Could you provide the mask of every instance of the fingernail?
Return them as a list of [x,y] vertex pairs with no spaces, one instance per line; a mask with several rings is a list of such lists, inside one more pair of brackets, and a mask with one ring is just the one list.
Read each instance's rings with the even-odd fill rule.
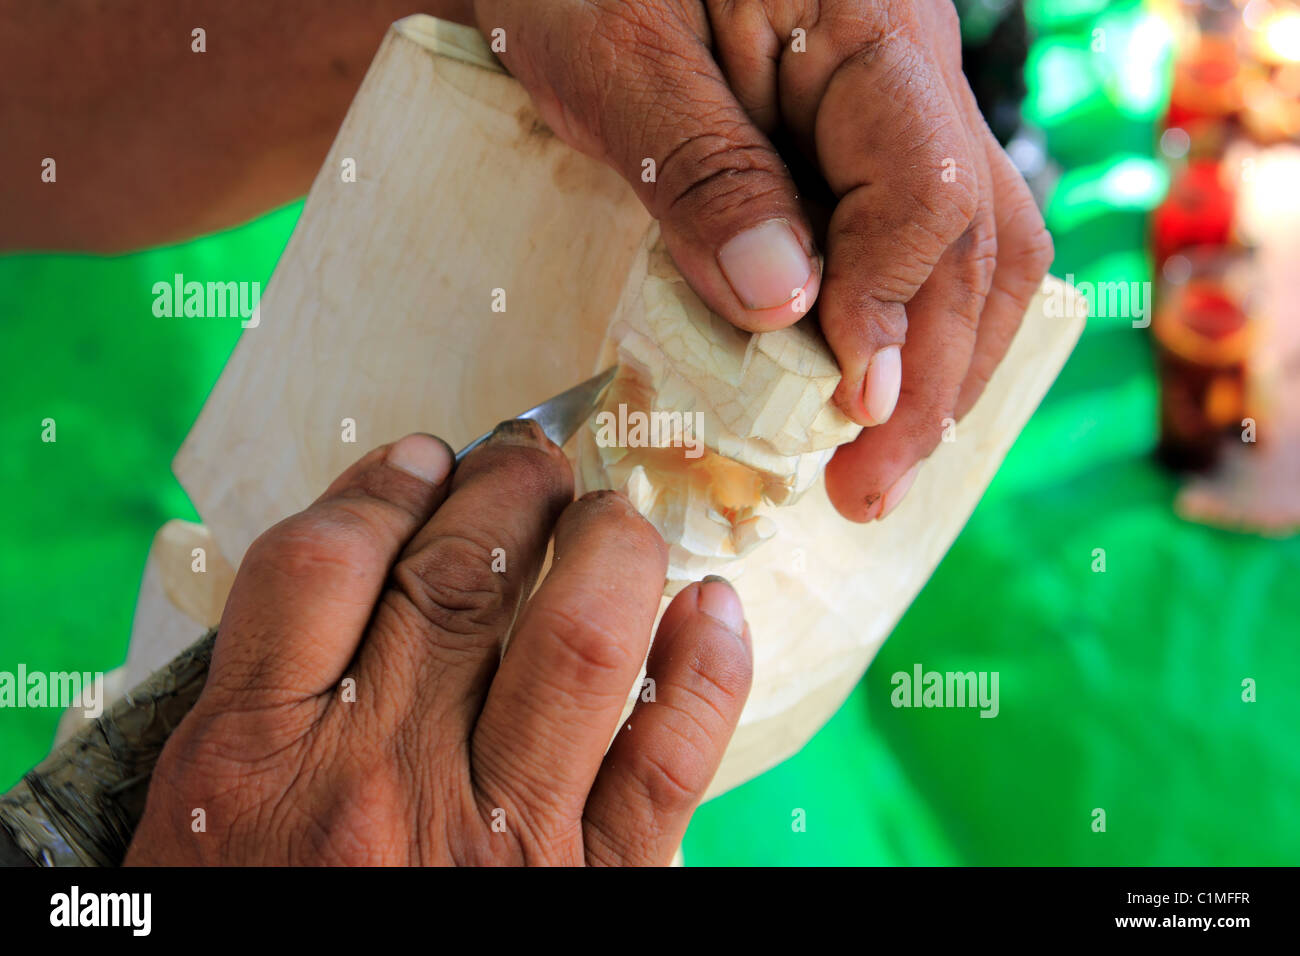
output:
[[743,635],[745,623],[743,609],[739,598],[731,584],[723,577],[716,575],[708,575],[701,582],[698,607],[703,613],[712,618],[736,636]]
[[503,421],[496,426],[487,440],[488,442],[539,447],[549,442],[542,428],[530,419],[513,419]]
[[897,507],[912,486],[921,466],[919,461],[893,483],[885,492],[882,499],[883,503],[878,517],[882,519]]
[[776,307],[791,301],[813,275],[811,261],[789,224],[782,220],[770,220],[736,235],[721,247],[717,256],[721,268],[730,285],[747,309],[758,310]]
[[882,424],[890,418],[898,401],[901,385],[901,354],[899,346],[890,346],[877,351],[869,364],[864,383],[863,402],[874,425]]
[[446,445],[433,436],[416,432],[403,438],[391,446],[385,459],[387,464],[414,476],[432,485],[440,484],[450,472],[453,462],[453,457]]

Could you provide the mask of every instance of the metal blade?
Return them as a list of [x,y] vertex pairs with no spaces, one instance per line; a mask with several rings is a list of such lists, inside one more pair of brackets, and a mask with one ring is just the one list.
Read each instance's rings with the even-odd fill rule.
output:
[[[617,364],[594,377],[516,416],[520,419],[529,419],[538,423],[548,438],[557,445],[563,446],[596,409],[605,391],[613,380],[618,370]],[[455,455],[457,464],[471,451],[493,434],[489,431],[468,444]]]

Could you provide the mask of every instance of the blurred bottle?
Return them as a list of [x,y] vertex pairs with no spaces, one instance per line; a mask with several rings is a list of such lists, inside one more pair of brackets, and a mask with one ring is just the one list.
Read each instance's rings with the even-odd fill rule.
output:
[[1216,464],[1225,436],[1236,431],[1247,414],[1247,364],[1253,342],[1249,306],[1252,269],[1249,253],[1210,246],[1182,250],[1166,261],[1156,311],[1152,325],[1161,385],[1159,458],[1169,466],[1179,470],[1205,470]]

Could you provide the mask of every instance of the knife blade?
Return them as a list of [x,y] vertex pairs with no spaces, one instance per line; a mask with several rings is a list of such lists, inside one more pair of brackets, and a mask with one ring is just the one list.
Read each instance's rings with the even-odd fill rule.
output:
[[[535,421],[550,440],[558,446],[563,446],[598,407],[605,392],[616,376],[619,366],[614,365],[588,380],[562,392],[515,417]],[[475,439],[455,454],[455,461],[459,464],[467,454],[486,440],[493,433],[489,431]]]

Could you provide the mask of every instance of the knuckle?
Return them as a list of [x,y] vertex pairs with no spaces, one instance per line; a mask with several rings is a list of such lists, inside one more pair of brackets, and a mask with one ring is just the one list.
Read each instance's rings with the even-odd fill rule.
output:
[[955,280],[949,294],[952,298],[947,313],[955,327],[973,338],[979,325],[982,311],[996,267],[998,246],[996,235],[991,229],[973,226],[961,236],[955,247],[959,257],[955,272]]
[[248,766],[283,752],[286,747],[302,740],[306,729],[301,715],[315,716],[310,708],[295,708],[283,706],[251,704],[246,698],[220,701],[221,709],[216,713],[212,713],[212,702],[205,702],[204,712],[208,715],[189,737],[190,750],[231,767]]
[[[952,182],[935,182],[928,179],[913,183],[910,198],[910,217],[920,229],[929,234],[942,247],[952,244],[965,232],[977,215],[979,208],[978,190],[969,173],[964,176],[959,174]],[[946,153],[935,166],[941,169],[944,162],[951,160],[959,171],[973,168],[961,158]]]
[[406,858],[410,847],[401,835],[409,832],[409,784],[397,770],[392,760],[380,751],[379,756],[369,755],[330,768],[329,802],[312,816],[302,838],[308,860],[335,865],[366,865]]
[[1025,275],[1036,286],[1047,272],[1053,262],[1055,253],[1053,239],[1044,224],[1041,216],[1035,207],[1026,226],[1023,247],[1016,259]]
[[648,802],[657,812],[657,817],[670,818],[692,811],[702,798],[709,779],[703,771],[704,762],[697,748],[689,742],[678,742],[682,745],[663,755],[655,747],[634,750],[628,757],[631,762],[629,770],[632,777],[642,789]]
[[307,510],[285,519],[258,537],[250,547],[241,568],[248,567],[253,574],[278,577],[293,582],[307,581],[326,573],[344,570],[350,574],[376,557],[376,547],[368,525],[352,516],[324,516]]
[[978,288],[986,289],[997,262],[999,246],[998,236],[990,218],[986,216],[980,216],[968,227],[959,240],[971,283]]
[[312,708],[236,708],[215,704],[205,695],[162,750],[155,773],[177,789],[196,798],[228,797],[231,807],[259,804],[268,793],[278,791],[297,776],[306,751],[304,717]]
[[806,25],[807,19],[799,16],[803,11],[790,9],[791,5],[785,0],[775,3],[770,0],[706,0],[709,21],[714,27],[714,34],[720,43],[725,41],[736,48],[761,51],[769,47],[775,36],[784,36],[795,26]]
[[752,656],[740,642],[735,640],[715,640],[704,643],[688,663],[690,679],[685,688],[718,716],[722,723],[721,729],[729,723],[728,712],[739,707],[747,697],[751,688],[753,673]]
[[238,790],[249,772],[241,752],[232,753],[226,736],[214,733],[211,721],[203,721],[197,712],[191,712],[168,740],[160,753],[154,773],[155,779],[168,781],[169,786],[186,794],[204,789],[202,783],[227,791]]
[[[855,261],[851,275],[871,297],[884,302],[906,302],[926,280],[949,247],[971,232],[973,246],[982,256],[987,254],[987,242],[997,240],[981,234],[991,231],[971,228],[978,222],[980,210],[978,188],[968,175],[950,183],[941,182],[928,171],[940,167],[941,159],[932,164],[927,160],[918,163],[918,170],[905,176],[897,196],[873,195],[875,185],[861,193],[861,200],[842,201],[831,221],[833,237],[829,280],[847,273],[835,260],[837,248],[852,247],[862,251],[848,256]],[[962,159],[956,160],[961,168],[972,169]]]
[[909,324],[906,309],[902,304],[892,302],[889,307],[882,310],[875,316],[873,324],[876,331],[876,340],[881,348],[890,344],[901,345],[905,343]]
[[555,670],[566,674],[568,686],[599,687],[607,683],[611,675],[619,675],[641,662],[632,660],[632,655],[621,635],[599,624],[595,615],[582,615],[552,604],[535,608],[528,625],[536,628],[543,641],[552,649]]
[[399,561],[392,573],[393,585],[434,627],[445,632],[458,634],[477,633],[493,626],[505,600],[506,576],[492,569],[492,549],[466,535],[442,534],[425,543],[419,551]]
[[763,143],[755,142],[748,124],[722,107],[698,117],[703,131],[690,136],[673,148],[660,164],[660,172],[652,201],[661,216],[719,218],[726,220],[752,203],[766,201],[785,202],[788,189],[780,159]]
[[914,221],[903,221],[891,231],[888,243],[881,242],[882,231],[880,222],[857,223],[846,220],[838,238],[868,250],[859,259],[862,267],[847,271],[842,263],[835,263],[833,249],[829,258],[828,283],[847,280],[847,285],[854,290],[853,308],[865,298],[891,304],[907,303],[929,276],[943,251],[933,240],[932,233],[919,229]]
[[1018,174],[1014,175],[1006,195],[1000,195],[997,201],[1006,203],[1007,209],[1000,226],[1001,239],[1008,255],[1009,263],[1015,271],[1036,283],[1045,275],[1054,258],[1054,242],[1045,225],[1043,217],[1030,191]]
[[906,340],[909,322],[904,304],[914,289],[859,268],[846,267],[842,261],[832,258],[828,262],[826,282],[819,303],[822,326],[842,367],[846,364],[860,363],[863,368],[880,348],[890,345],[902,345]]

